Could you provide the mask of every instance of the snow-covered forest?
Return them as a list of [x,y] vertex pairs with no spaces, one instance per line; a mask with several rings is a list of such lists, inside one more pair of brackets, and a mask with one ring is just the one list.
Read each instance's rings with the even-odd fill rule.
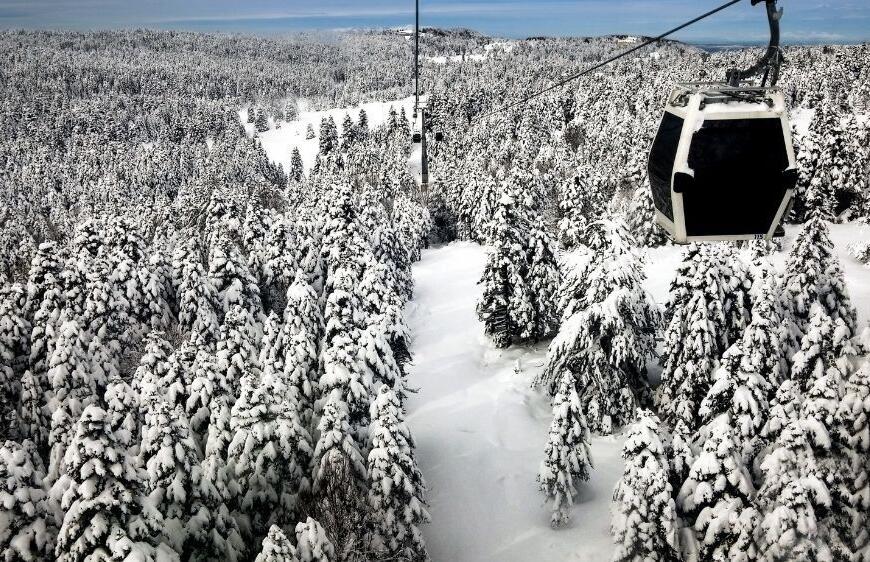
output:
[[646,156],[669,89],[679,81],[717,78],[757,57],[756,49],[711,53],[677,42],[663,42],[558,91],[482,121],[485,113],[625,48],[631,37],[501,40],[466,31],[428,30],[422,35],[423,82],[432,112],[428,142],[432,184],[424,191],[415,179],[411,143],[411,40],[390,30],[267,38],[170,32],[0,32],[0,538],[4,560],[269,561],[456,560],[793,560],[870,561],[870,276],[870,232],[863,229],[870,215],[870,52],[867,45],[787,47],[780,84],[789,102],[800,178],[783,241],[673,247],[655,224],[646,177]]

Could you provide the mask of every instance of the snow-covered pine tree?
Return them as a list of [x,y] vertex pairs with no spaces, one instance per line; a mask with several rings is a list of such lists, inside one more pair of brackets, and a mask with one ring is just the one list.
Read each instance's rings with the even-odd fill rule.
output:
[[764,474],[763,483],[757,494],[757,504],[762,517],[756,538],[759,560],[831,560],[830,548],[818,536],[818,519],[817,510],[824,510],[830,507],[830,494],[825,484],[816,477],[816,462],[804,431],[797,420],[792,420],[780,433],[774,446],[760,466]]
[[48,376],[54,394],[48,410],[53,410],[51,428],[49,437],[50,457],[47,477],[49,482],[53,483],[63,471],[63,461],[66,450],[75,429],[75,425],[87,405],[97,402],[102,392],[91,375],[89,362],[86,352],[85,335],[75,320],[62,320],[54,352],[50,358]]
[[324,313],[325,329],[322,346],[321,363],[321,373],[318,384],[323,400],[336,390],[344,405],[352,431],[351,438],[357,443],[365,443],[369,421],[369,413],[372,376],[364,362],[362,352],[364,341],[361,326],[361,307],[356,291],[356,282],[352,273],[344,268],[339,268],[330,279],[330,284],[326,289],[328,296]]
[[680,513],[694,530],[699,547],[699,558],[703,560],[733,560],[745,556],[751,557],[754,552],[753,535],[760,517],[753,504],[754,490],[751,477],[744,464],[739,443],[733,438],[732,429],[726,417],[720,417],[709,428],[709,436],[691,467],[688,477],[679,491],[677,502]]
[[365,462],[352,432],[347,405],[339,389],[334,389],[329,394],[323,407],[318,427],[320,435],[315,448],[313,462],[313,487],[319,520],[324,522],[333,540],[339,541],[339,553],[363,547],[365,526],[365,487],[368,479]]
[[106,406],[106,421],[120,447],[122,452],[134,454],[133,446],[138,448],[140,441],[140,413],[139,395],[125,380],[116,374],[108,383],[104,395],[104,402]]
[[715,265],[721,291],[721,306],[725,321],[725,328],[722,335],[723,346],[719,352],[722,352],[735,342],[739,340],[751,319],[751,277],[748,269],[732,246],[727,244],[721,244],[707,248]]
[[262,294],[265,310],[274,311],[280,316],[284,310],[286,293],[296,274],[298,267],[296,260],[297,243],[295,229],[289,219],[282,217],[273,222],[264,240],[263,289]]
[[747,371],[757,373],[766,384],[769,399],[773,394],[787,374],[787,362],[783,354],[782,340],[784,335],[782,320],[782,313],[778,297],[775,278],[771,277],[758,282],[749,324],[741,337],[741,347],[745,359],[748,363]]
[[219,399],[229,400],[235,394],[235,389],[231,387],[225,372],[219,371],[216,362],[209,352],[201,348],[197,352],[191,375],[192,379],[186,404],[185,410],[190,421],[191,429],[195,440],[204,450],[209,430],[209,425],[212,414],[212,409]]
[[613,494],[611,529],[616,547],[612,560],[616,562],[630,562],[641,560],[660,562],[676,562],[681,561],[677,517],[670,480],[670,469],[666,451],[660,437],[660,421],[650,410],[641,410],[638,414],[638,420],[628,432],[622,454],[625,464],[623,475],[617,484]]
[[170,358],[173,353],[173,349],[170,343],[166,340],[163,332],[153,331],[146,336],[144,350],[139,365],[133,375],[132,387],[139,397],[140,403],[140,419],[143,420],[151,402],[162,398],[163,391],[162,382],[168,374],[170,367]]
[[803,390],[804,398],[799,410],[799,418],[816,461],[816,477],[825,484],[831,495],[829,508],[817,513],[820,540],[824,541],[833,552],[835,559],[844,560],[851,558],[852,554],[850,546],[852,522],[846,513],[853,501],[851,495],[842,494],[851,466],[852,445],[840,438],[841,420],[839,416],[840,402],[845,383],[851,373],[849,358],[842,355],[855,353],[848,345],[846,349],[836,343],[837,333],[842,334],[846,332],[841,319],[837,319],[838,328],[826,315],[820,304],[814,303],[810,315],[808,331],[801,344],[801,350],[794,358],[792,378]]
[[862,367],[853,373],[846,382],[843,395],[838,411],[839,433],[835,436],[846,456],[846,469],[841,478],[841,482],[834,494],[838,498],[843,511],[844,539],[859,561],[870,560],[870,366],[865,363]]
[[632,422],[637,406],[650,403],[650,392],[646,376],[646,362],[653,356],[655,332],[660,323],[660,312],[643,288],[644,274],[641,261],[632,248],[630,236],[621,221],[602,220],[593,224],[598,249],[580,271],[569,274],[562,298],[564,313],[562,326],[549,347],[545,368],[534,383],[545,388],[554,395],[565,373],[574,375],[577,392],[592,431],[610,433],[614,427]]
[[297,556],[295,547],[288,539],[279,526],[272,525],[262,543],[262,547],[254,562],[296,562],[299,560]]
[[588,429],[580,400],[576,392],[574,378],[570,373],[564,373],[553,401],[553,419],[550,425],[548,440],[538,476],[539,488],[553,503],[551,526],[558,528],[568,524],[573,500],[577,493],[577,485],[582,481],[588,480],[592,462],[589,444],[590,440]]
[[246,369],[259,370],[257,349],[259,342],[256,325],[249,309],[239,304],[235,304],[229,308],[220,330],[220,337],[217,345],[216,360],[216,366],[234,396],[240,387],[241,379]]
[[221,306],[220,318],[227,314],[234,305],[239,305],[247,309],[251,315],[257,315],[261,309],[261,299],[258,285],[238,247],[226,234],[221,234],[212,248],[209,258],[209,265],[208,278],[216,289]]
[[477,306],[478,318],[484,323],[485,331],[492,339],[496,347],[508,347],[514,340],[531,338],[534,332],[534,308],[527,282],[529,243],[529,217],[519,193],[510,185],[502,183],[502,192],[490,226],[490,243],[492,248],[488,254],[485,268],[480,283],[483,287],[482,294]]
[[665,336],[667,353],[662,376],[662,383],[659,390],[659,408],[665,420],[672,425],[681,419],[690,431],[696,431],[702,421],[699,410],[702,401],[712,385],[712,376],[718,361],[718,345],[716,327],[710,318],[706,296],[702,290],[695,290],[689,301],[674,313]]
[[141,503],[154,512],[161,525],[159,536],[149,537],[157,544],[164,543],[180,554],[189,552],[188,533],[191,519],[197,516],[200,507],[195,501],[194,490],[199,489],[201,476],[198,451],[190,434],[189,423],[185,414],[180,408],[174,408],[161,398],[149,403],[145,416],[138,462],[144,471]]
[[327,536],[326,532],[318,521],[310,517],[304,522],[299,522],[296,526],[295,530],[296,538],[296,554],[300,562],[332,562],[338,560],[335,549]]
[[52,529],[52,519],[47,513],[46,496],[41,469],[42,461],[38,458],[32,458],[36,446],[31,442],[19,443],[15,441],[7,440],[0,447],[0,556],[9,561],[48,560],[53,546],[54,535],[56,528]]
[[40,244],[32,258],[27,278],[26,291],[26,303],[22,314],[26,320],[31,322],[44,299],[47,291],[60,289],[60,274],[63,267],[63,257],[60,246],[54,241],[47,241]]
[[[18,396],[21,390],[20,379],[27,365],[28,343],[31,330],[28,322],[22,315],[20,299],[16,298],[14,289],[7,292],[0,288],[0,386],[0,435],[0,439],[13,436],[16,430],[16,410],[18,406]],[[38,383],[42,384],[47,362],[47,355],[41,364],[42,370],[37,373]],[[47,289],[46,294],[51,295],[54,291]],[[39,330],[32,330],[38,336]]]
[[[54,350],[57,338],[57,332],[60,327],[61,317],[64,307],[64,296],[60,287],[50,282],[43,295],[43,300],[38,306],[33,319],[33,326],[30,335],[30,342],[29,367],[36,377],[45,379],[49,360]],[[2,334],[0,338],[0,355],[7,355],[11,357],[8,363],[11,372],[17,348],[26,336],[22,333],[27,327],[26,320],[14,313],[14,309],[10,309],[12,303],[0,303],[0,314],[4,318]],[[51,273],[46,273],[47,282]]]
[[744,466],[751,468],[756,457],[764,444],[761,434],[769,408],[770,384],[761,377],[753,367],[751,360],[743,350],[743,342],[738,342],[726,351],[721,364],[713,374],[711,387],[700,406],[699,414],[704,424],[699,431],[699,441],[707,441],[721,425],[727,426]]
[[218,294],[202,267],[200,244],[197,237],[192,237],[178,246],[173,254],[172,267],[173,286],[177,296],[179,330],[183,332],[196,332],[203,343],[216,344],[219,327],[219,319],[223,314]]
[[532,302],[534,313],[534,329],[531,338],[536,341],[552,336],[558,329],[559,321],[556,298],[561,279],[558,263],[554,251],[555,246],[543,220],[539,219],[532,222],[529,234],[529,249],[527,283]]
[[788,255],[782,286],[782,304],[786,321],[789,326],[786,344],[789,356],[797,352],[801,337],[807,332],[812,304],[817,303],[822,305],[826,314],[834,320],[840,319],[853,336],[856,332],[856,312],[848,295],[839,261],[833,253],[833,247],[826,224],[819,216],[812,216],[805,225]]
[[414,442],[404,420],[401,403],[395,392],[387,385],[382,385],[372,405],[368,462],[368,496],[372,529],[371,546],[379,556],[405,560],[424,560],[428,558],[420,526],[430,521],[425,506],[425,482],[414,457]]
[[564,249],[569,250],[574,248],[582,243],[583,235],[586,228],[588,217],[588,204],[586,200],[586,186],[582,183],[579,175],[575,175],[563,184],[559,200],[560,219],[558,224],[559,238],[560,243]]
[[852,370],[848,360],[858,354],[850,338],[852,332],[845,325],[841,318],[832,319],[821,304],[813,303],[799,350],[792,357],[791,379],[797,383],[801,392],[808,392],[817,379],[825,375],[832,368],[838,371],[839,376],[845,379]]
[[18,412],[17,429],[21,436],[32,441],[41,456],[47,457],[49,446],[49,436],[51,428],[51,418],[47,402],[50,397],[49,389],[43,386],[48,381],[35,377],[28,369],[21,378],[21,389],[20,404]]
[[629,209],[626,215],[626,221],[630,230],[641,247],[658,247],[669,243],[669,239],[667,234],[656,221],[651,191],[646,185],[637,188],[634,192]]
[[297,146],[294,146],[291,156],[291,164],[288,176],[291,181],[297,182],[301,182],[304,177],[304,169],[301,155]]
[[[228,474],[228,468],[224,458],[225,452],[216,449],[208,451],[200,466],[201,470],[200,487],[194,490],[195,501],[201,506],[195,517],[191,519],[188,531],[188,548],[190,553],[189,562],[208,562],[214,560],[225,560],[232,562],[243,560],[247,549],[236,521],[227,506],[234,501],[235,493],[230,489],[236,484]],[[229,413],[229,406],[224,410]]]
[[65,476],[70,483],[60,505],[65,513],[57,540],[55,555],[58,562],[81,562],[100,559],[124,559],[129,556],[147,556],[146,546],[134,542],[128,533],[128,524],[137,509],[135,494],[139,484],[136,479],[136,473],[113,434],[106,419],[106,411],[92,404],[86,408],[76,426],[75,434],[66,452],[64,464]]
[[169,261],[163,250],[158,250],[152,254],[146,267],[139,270],[140,282],[144,295],[144,307],[140,321],[156,330],[167,330],[173,322],[172,310],[176,296],[172,290],[171,269]]
[[326,156],[335,149],[338,148],[338,134],[335,122],[331,116],[328,117],[324,116],[321,121],[320,125],[319,142],[319,154],[322,156]]
[[282,361],[284,379],[289,391],[297,401],[301,418],[305,427],[310,428],[315,399],[317,398],[319,344],[324,330],[322,314],[318,302],[318,298],[305,273],[299,270],[287,293],[287,305],[284,312],[284,320],[279,337],[286,353]]
[[298,405],[278,374],[267,373],[259,383],[249,374],[242,379],[240,395],[232,408],[231,429],[233,437],[228,450],[229,458],[242,491],[241,510],[250,518],[254,536],[264,536],[272,524],[285,525],[292,521],[297,509],[297,497],[310,489],[309,470],[312,455],[311,438],[299,419]]
[[309,140],[315,138],[316,136],[313,126],[310,122],[306,128],[306,137],[305,135],[306,140]]

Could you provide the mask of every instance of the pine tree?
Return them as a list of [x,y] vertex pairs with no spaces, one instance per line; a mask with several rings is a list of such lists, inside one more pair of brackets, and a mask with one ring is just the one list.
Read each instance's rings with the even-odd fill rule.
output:
[[229,476],[223,453],[218,450],[207,451],[205,458],[200,465],[201,471],[200,488],[193,490],[195,500],[202,506],[195,517],[191,519],[188,531],[188,546],[191,562],[207,562],[213,560],[225,560],[233,562],[243,559],[247,549],[236,521],[227,505],[233,501],[235,495],[231,489],[235,484]]
[[[333,540],[338,541],[338,552],[351,551],[362,547],[365,527],[365,489],[367,474],[364,458],[352,433],[348,410],[339,389],[331,390],[323,407],[318,427],[320,435],[315,448],[313,462],[313,483],[318,519],[323,521]],[[302,559],[301,546],[297,541],[297,548]]]
[[572,179],[566,182],[563,187],[559,202],[560,218],[558,226],[560,243],[564,249],[569,250],[574,248],[582,243],[583,236],[587,223],[588,205],[586,201],[586,187],[581,181],[580,176],[575,175]]
[[827,509],[830,505],[829,489],[815,475],[815,459],[804,432],[797,421],[792,421],[781,431],[774,447],[761,465],[764,476],[764,483],[758,493],[758,504],[762,519],[756,538],[760,560],[830,560],[830,552],[826,544],[819,539],[817,509]]
[[261,550],[254,562],[297,562],[298,559],[295,548],[282,531],[277,525],[271,526],[267,535],[263,541]]
[[659,419],[649,410],[641,410],[638,414],[638,420],[630,429],[623,447],[624,471],[614,490],[611,529],[616,547],[612,560],[618,562],[645,560],[660,562],[676,562],[680,560],[678,527],[673,492],[669,481],[670,469],[666,451],[659,435]]
[[301,182],[304,177],[304,168],[301,156],[297,146],[294,146],[291,156],[291,164],[288,176],[291,181]]
[[218,342],[216,356],[216,366],[233,394],[240,388],[241,379],[246,369],[257,369],[257,350],[258,340],[254,321],[248,309],[236,303],[228,311],[220,331],[220,338]]
[[208,278],[216,289],[221,307],[221,319],[224,314],[228,314],[231,308],[236,305],[246,308],[252,314],[257,314],[261,308],[261,302],[259,288],[256,281],[248,267],[237,246],[226,235],[222,235],[212,248],[209,260],[209,267]]
[[305,135],[306,140],[309,140],[315,138],[316,136],[313,126],[310,122],[306,128],[306,137]]
[[383,556],[411,560],[426,560],[427,556],[424,539],[419,527],[430,520],[425,507],[425,484],[414,457],[414,442],[404,420],[401,404],[395,392],[387,385],[382,385],[372,405],[370,436],[370,452],[368,456],[368,495],[373,529],[371,538],[374,550]]
[[539,220],[534,222],[530,232],[528,265],[528,278],[527,282],[534,310],[534,327],[532,339],[537,340],[543,339],[553,335],[558,329],[559,322],[557,309],[556,296],[560,283],[560,274],[557,260],[553,252],[554,245],[543,221]]
[[205,273],[200,258],[199,244],[197,238],[192,238],[187,242],[179,246],[173,255],[173,285],[177,294],[179,329],[183,332],[197,333],[200,343],[216,344],[219,328],[219,319],[223,314],[222,305],[217,292]]
[[52,404],[49,408],[54,410],[49,438],[49,446],[51,450],[48,477],[49,482],[54,482],[61,473],[65,452],[75,430],[75,424],[87,405],[94,403],[102,393],[91,376],[84,340],[85,336],[76,321],[63,321],[60,330],[54,352],[50,359],[48,375],[53,391]]
[[63,267],[62,253],[56,241],[47,241],[40,244],[31,261],[27,279],[26,292],[26,302],[22,317],[31,322],[45,297],[47,291],[60,289],[60,274]]
[[133,388],[140,397],[140,419],[143,419],[152,401],[163,399],[163,390],[162,382],[166,377],[170,368],[170,358],[173,352],[172,346],[165,338],[165,333],[155,331],[146,335],[144,353],[140,359],[140,363],[134,374],[132,384]]
[[802,392],[807,392],[818,378],[826,374],[832,368],[838,371],[840,377],[846,377],[850,371],[849,358],[856,355],[850,336],[850,332],[841,319],[831,319],[820,304],[814,304],[811,310],[805,336],[801,340],[800,349],[792,358],[791,379],[797,383]]
[[312,453],[309,434],[301,424],[295,402],[280,378],[269,374],[258,384],[250,374],[242,379],[241,393],[232,410],[231,429],[233,436],[227,451],[242,491],[241,508],[251,519],[255,535],[264,535],[272,524],[292,521],[299,495],[308,491],[310,487],[308,474]]
[[725,419],[721,418],[710,429],[710,435],[691,467],[688,477],[679,491],[677,502],[681,512],[692,523],[700,548],[700,560],[733,560],[743,556],[752,556],[754,547],[753,536],[759,517],[753,505],[754,490],[751,478],[743,462],[739,444],[733,437],[731,428]]
[[265,288],[262,292],[266,310],[274,311],[281,316],[284,309],[287,290],[295,278],[298,268],[295,255],[297,244],[295,230],[292,224],[288,219],[282,218],[274,222],[265,238],[264,245],[264,261],[263,265]]
[[726,351],[721,366],[714,372],[712,385],[700,406],[699,414],[704,424],[698,435],[707,440],[718,427],[724,425],[729,428],[734,444],[744,466],[752,467],[755,459],[764,444],[761,434],[769,408],[768,398],[770,385],[754,370],[750,359],[743,350],[743,342],[738,342]]
[[324,398],[337,390],[348,416],[353,438],[358,443],[365,443],[369,418],[371,374],[365,365],[362,351],[364,343],[360,325],[362,321],[360,304],[356,294],[355,282],[352,273],[341,267],[332,278],[333,285],[327,288],[328,294],[324,315],[326,325],[323,339],[321,361],[321,374],[318,385]]
[[297,401],[301,418],[305,427],[310,427],[311,419],[315,400],[318,395],[318,381],[317,374],[319,343],[323,330],[323,320],[315,291],[308,283],[307,276],[299,270],[288,291],[283,325],[279,336],[286,351],[282,367],[285,382],[288,386],[288,390]]
[[140,437],[140,411],[139,396],[127,382],[117,375],[108,382],[104,397],[104,401],[106,405],[106,421],[115,439],[121,448],[122,452],[133,452],[131,448],[139,445]]
[[0,448],[0,553],[4,560],[47,560],[52,546],[54,530],[51,526],[51,518],[47,515],[46,494],[42,481],[44,476],[38,467],[42,464],[38,457],[34,458],[35,445],[31,442],[20,443],[8,440]]
[[555,528],[561,527],[568,523],[573,500],[577,493],[576,487],[579,482],[588,480],[592,463],[589,442],[589,433],[580,400],[574,387],[573,377],[567,374],[562,379],[553,401],[553,419],[550,426],[548,441],[545,450],[545,457],[538,474],[539,489],[553,502],[553,513],[550,524]]
[[523,204],[514,192],[507,189],[506,185],[492,221],[490,242],[493,248],[489,253],[484,271],[479,284],[483,285],[482,295],[477,307],[478,316],[484,324],[486,333],[491,337],[496,347],[508,347],[514,339],[527,339],[532,337],[534,330],[534,307],[526,280],[528,267],[528,218]]
[[834,494],[839,500],[843,510],[842,514],[845,539],[859,560],[870,560],[870,493],[870,367],[866,364],[852,374],[846,383],[838,411],[839,431],[836,437],[846,456],[845,470],[840,483]]
[[86,408],[77,424],[75,434],[65,455],[65,475],[70,483],[60,505],[65,512],[55,551],[58,562],[66,562],[102,559],[123,559],[128,556],[142,555],[143,546],[132,541],[127,526],[136,510],[135,493],[138,485],[134,470],[109,428],[104,410],[93,405]]
[[[18,403],[18,396],[21,391],[19,379],[27,365],[27,351],[30,328],[29,323],[21,314],[20,300],[15,297],[13,289],[6,294],[0,293],[0,386],[0,434],[0,438],[4,438],[14,433],[14,427],[16,420],[16,410]],[[51,295],[53,291],[49,290],[45,293]],[[39,377],[44,373],[45,365]],[[38,330],[33,330],[38,334]]]
[[689,430],[696,430],[702,421],[699,414],[699,408],[712,383],[712,376],[717,364],[717,348],[716,327],[710,319],[705,296],[702,291],[696,291],[689,302],[675,313],[666,333],[666,344],[670,349],[664,368],[659,398],[660,410],[669,423],[674,424],[679,420],[685,422]]
[[331,116],[327,117],[323,117],[320,124],[319,145],[319,154],[325,156],[334,150],[338,148],[338,136],[336,124]]
[[786,321],[790,326],[787,343],[790,355],[796,351],[801,337],[807,332],[812,304],[819,303],[827,314],[834,320],[840,319],[851,335],[856,334],[856,313],[848,295],[839,262],[833,252],[833,244],[830,239],[827,227],[821,217],[813,216],[805,225],[790,252],[786,262],[786,269],[782,285],[782,301]]
[[608,434],[613,427],[629,423],[633,418],[636,407],[650,402],[645,366],[654,353],[654,335],[660,321],[660,313],[643,288],[644,276],[642,263],[631,247],[631,238],[621,221],[602,220],[593,224],[596,249],[590,260],[568,275],[562,293],[563,324],[550,346],[545,367],[535,384],[547,387],[552,396],[564,372],[574,373],[580,399],[592,430]]
[[32,441],[42,457],[46,457],[49,449],[49,436],[51,428],[51,421],[47,401],[49,394],[49,389],[42,386],[48,382],[35,377],[29,369],[21,379],[21,390],[20,405],[18,415],[18,431],[23,437]]
[[220,399],[228,400],[234,396],[235,390],[230,384],[225,371],[220,371],[212,355],[203,349],[198,349],[192,372],[192,380],[189,390],[189,395],[185,406],[185,410],[190,420],[191,430],[197,443],[203,448],[209,432],[209,424],[215,406]]
[[626,218],[630,231],[634,234],[639,246],[652,248],[662,246],[669,243],[668,235],[656,221],[655,210],[650,189],[646,186],[640,186],[634,192]]
[[295,530],[297,544],[296,549],[298,560],[301,562],[329,562],[337,560],[335,550],[332,544],[328,538],[323,528],[317,520],[308,517],[306,521],[298,523]]
[[149,404],[142,429],[142,438],[139,461],[145,472],[143,486],[144,502],[150,510],[155,510],[161,523],[160,536],[151,539],[166,544],[179,553],[188,552],[188,529],[199,508],[195,501],[194,491],[200,487],[199,453],[191,436],[187,418],[180,409],[171,407],[165,400],[159,399]]
[[364,137],[368,135],[369,129],[368,118],[365,110],[361,108],[358,115],[357,128],[358,126],[358,133]]

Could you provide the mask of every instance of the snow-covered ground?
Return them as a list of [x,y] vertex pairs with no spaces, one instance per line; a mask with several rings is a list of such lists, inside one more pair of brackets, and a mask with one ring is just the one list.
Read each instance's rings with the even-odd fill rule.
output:
[[425,60],[434,64],[442,64],[472,61],[479,61],[483,60],[495,50],[508,53],[513,50],[515,43],[507,41],[489,43],[483,47],[484,52],[479,52],[467,53],[459,55],[446,55],[425,57]]
[[[293,148],[298,147],[306,173],[313,167],[319,148],[319,131],[322,118],[331,116],[336,124],[339,136],[343,133],[342,123],[347,113],[356,123],[360,109],[364,109],[367,115],[369,127],[373,128],[387,122],[390,106],[399,114],[403,107],[409,120],[413,117],[414,100],[412,96],[407,98],[397,100],[365,103],[356,106],[317,111],[307,111],[304,101],[300,102],[298,118],[292,121],[282,121],[279,128],[272,127],[267,131],[260,133],[261,143],[268,158],[274,163],[281,164],[285,170],[289,170]],[[247,122],[247,107],[238,112],[248,134],[253,135],[254,125]],[[316,136],[310,140],[305,138],[308,125],[312,126]]]
[[[570,527],[556,531],[549,528],[549,510],[537,488],[535,480],[551,416],[548,400],[530,388],[530,382],[543,364],[547,344],[498,350],[489,343],[476,316],[475,305],[481,291],[477,284],[485,262],[485,248],[472,243],[461,242],[424,251],[422,260],[414,265],[415,297],[408,307],[408,320],[413,333],[414,364],[410,383],[420,391],[409,399],[408,422],[417,441],[419,462],[430,488],[432,523],[425,528],[430,553],[434,561],[472,562],[483,561],[606,561],[610,557],[609,510],[612,490],[622,471],[622,436],[594,437],[591,446],[595,466],[590,481],[581,487]],[[867,324],[870,311],[870,271],[847,254],[847,244],[870,235],[870,228],[854,224],[831,226],[832,235],[862,327]],[[672,275],[679,262],[682,247],[672,246],[646,251],[647,289],[655,301],[664,305]],[[780,268],[799,228],[788,227],[783,251],[774,256],[773,263]]]
[[430,487],[432,524],[424,528],[432,560],[466,562],[490,560],[509,561],[606,560],[610,554],[609,503],[614,483],[622,471],[621,437],[595,438],[592,445],[595,467],[591,480],[582,488],[571,527],[555,532],[549,526],[550,512],[536,486],[537,467],[542,458],[551,412],[548,400],[531,389],[529,384],[543,363],[547,344],[528,348],[494,349],[484,335],[474,309],[480,291],[477,285],[485,260],[485,249],[473,243],[458,243],[425,251],[422,260],[414,266],[415,298],[407,310],[413,335],[414,364],[411,384],[421,390],[409,399],[409,424],[416,440],[419,463]]

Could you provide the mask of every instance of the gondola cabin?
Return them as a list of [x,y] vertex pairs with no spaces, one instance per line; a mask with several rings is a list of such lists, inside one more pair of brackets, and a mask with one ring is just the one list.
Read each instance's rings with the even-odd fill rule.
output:
[[777,231],[793,196],[797,174],[786,105],[781,91],[773,88],[731,87],[716,84],[682,84],[671,93],[650,152],[648,170],[657,221],[677,243],[702,241],[772,239]]

